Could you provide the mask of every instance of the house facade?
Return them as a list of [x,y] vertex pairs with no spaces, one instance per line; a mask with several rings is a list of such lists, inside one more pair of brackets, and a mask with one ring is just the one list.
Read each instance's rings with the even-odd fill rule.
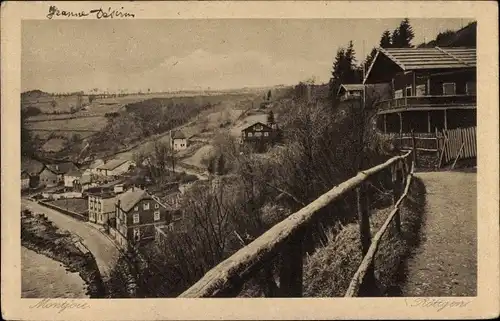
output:
[[57,165],[55,166],[45,166],[38,176],[39,176],[39,183],[47,187],[51,187],[56,186],[61,182],[63,181],[63,174],[58,171],[58,169]]
[[279,135],[279,129],[277,128],[277,124],[273,123],[274,124],[266,124],[259,122],[257,122],[243,129],[241,135],[241,140],[243,143],[260,142],[269,143],[273,142],[277,140]]
[[88,206],[89,220],[90,222],[102,225],[108,225],[111,218],[115,218],[115,197],[116,195],[113,191],[101,189],[100,191],[93,191],[88,193]]
[[64,174],[64,186],[67,188],[71,188],[80,190],[80,181],[82,177],[82,172],[78,170],[72,170]]
[[129,246],[138,246],[141,241],[154,239],[155,235],[155,226],[159,226],[164,225],[171,220],[169,209],[157,198],[149,194],[144,190],[136,188],[132,188],[116,197],[115,208],[116,234],[115,238],[120,246],[125,249]]
[[96,167],[96,172],[98,175],[109,176],[118,176],[125,173],[129,171],[130,169],[134,164],[132,161],[119,159],[116,159],[112,160],[106,161],[101,165]]
[[416,133],[432,133],[443,130],[476,126],[476,48],[444,48],[436,47],[434,48],[404,48],[378,49],[376,56],[370,67],[364,80],[364,84],[389,84],[391,88],[391,94],[389,98],[378,103],[377,128],[386,133],[408,133],[412,130]]
[[358,99],[362,97],[363,95],[364,85],[362,84],[342,84],[339,88],[337,95],[340,101],[343,101],[351,99]]
[[185,136],[181,131],[170,131],[170,136],[171,146],[174,151],[178,151],[187,149],[188,143],[187,139]]

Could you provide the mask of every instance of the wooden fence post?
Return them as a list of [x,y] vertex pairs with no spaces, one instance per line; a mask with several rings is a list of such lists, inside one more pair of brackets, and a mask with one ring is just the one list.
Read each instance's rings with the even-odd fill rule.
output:
[[412,152],[413,160],[416,168],[417,166],[417,153],[416,142],[414,130],[412,128],[411,132],[412,144]]
[[[367,193],[366,186],[362,184],[357,189],[357,202],[359,226],[362,255],[362,257],[366,255],[371,244],[371,236],[369,216],[369,199]],[[369,267],[359,289],[359,296],[378,296],[378,288],[376,283],[373,261]]]
[[283,249],[280,270],[280,296],[285,297],[302,297],[303,277],[303,245],[304,229],[300,230],[293,237],[288,240]]
[[[402,191],[401,185],[405,183],[405,181],[404,177],[402,177],[401,173],[398,169],[393,167],[393,171],[395,171],[392,176],[393,190],[393,205],[395,205],[399,199],[401,195],[401,191]],[[395,222],[396,230],[398,234],[401,232],[401,221],[400,212],[398,208],[397,211],[395,215]]]
[[369,202],[368,197],[366,191],[366,187],[362,183],[357,189],[357,205],[359,225],[360,236],[361,246],[363,256],[366,254],[371,244],[371,237],[369,217]]

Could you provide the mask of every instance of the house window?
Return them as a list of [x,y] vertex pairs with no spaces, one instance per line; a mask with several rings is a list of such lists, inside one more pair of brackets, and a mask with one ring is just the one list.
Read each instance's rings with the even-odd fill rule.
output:
[[134,214],[133,217],[133,222],[134,224],[138,224],[139,222],[139,214]]
[[139,228],[135,228],[133,231],[133,237],[135,241],[139,241],[140,239],[140,230]]
[[395,97],[395,99],[400,98],[404,97],[403,96],[403,91],[401,90],[396,90],[395,93],[394,99]]
[[134,211],[138,211],[138,206],[136,206],[135,208],[134,206]]
[[159,208],[159,204],[156,203],[155,206],[156,209]]
[[149,210],[150,206],[149,207],[149,203],[144,203],[143,206],[143,210]]
[[258,125],[253,128],[257,131],[261,131],[262,130],[262,126],[260,125]]
[[269,132],[264,132],[264,136],[267,137],[269,136]]
[[455,83],[443,83],[443,95],[455,95],[456,93],[456,88]]
[[252,132],[249,132],[248,135],[248,137],[252,137],[253,136]]
[[412,95],[412,88],[413,87],[409,86],[405,88],[405,93],[407,97],[413,96]]
[[467,82],[466,85],[466,91],[467,95],[476,95],[476,82]]
[[154,220],[156,221],[160,220],[160,211],[155,211],[154,214]]
[[420,84],[422,85],[417,85],[416,88],[416,96],[425,96],[426,92],[426,85],[424,84]]
[[259,137],[263,134],[260,132],[256,132],[255,135],[257,137]]

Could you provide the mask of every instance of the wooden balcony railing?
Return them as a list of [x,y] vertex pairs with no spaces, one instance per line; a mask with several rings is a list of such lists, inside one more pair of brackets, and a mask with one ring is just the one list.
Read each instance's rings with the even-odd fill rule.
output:
[[[415,160],[415,151],[410,151],[403,155],[394,157],[379,165],[359,173],[355,176],[334,187],[314,201],[271,228],[252,242],[210,270],[196,283],[179,296],[185,298],[220,297],[231,297],[239,294],[245,282],[258,274],[261,270],[265,270],[269,289],[263,289],[268,296],[291,297],[302,297],[304,241],[309,231],[308,227],[315,219],[319,219],[318,212],[333,202],[342,198],[349,192],[356,189],[357,193],[360,236],[362,246],[361,250],[364,257],[360,266],[353,278],[345,296],[352,296],[365,295],[359,291],[364,284],[370,284],[374,279],[374,272],[373,259],[381,239],[390,224],[394,222],[397,231],[401,232],[401,222],[399,208],[407,194],[411,182]],[[369,207],[368,197],[366,192],[371,179],[381,172],[391,176],[393,184],[393,200],[394,208],[381,228],[372,239],[370,234]],[[281,256],[279,271],[279,287],[277,291],[272,272],[266,266],[277,256]]]
[[414,108],[416,109],[424,107],[436,107],[459,106],[476,106],[476,95],[442,95],[440,96],[411,96],[392,99],[382,101],[377,104],[377,107],[382,111],[397,109],[402,109],[406,108],[410,109]]

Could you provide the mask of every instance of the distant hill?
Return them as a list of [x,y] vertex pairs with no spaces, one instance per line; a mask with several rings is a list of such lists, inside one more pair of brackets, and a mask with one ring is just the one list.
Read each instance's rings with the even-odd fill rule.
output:
[[442,32],[437,35],[435,39],[427,43],[423,43],[418,46],[418,48],[430,48],[438,46],[441,47],[476,47],[477,22],[472,22],[463,28],[456,31],[449,30]]
[[44,97],[50,96],[50,94],[46,92],[44,92],[40,90],[30,90],[32,91],[28,91],[21,93],[21,99],[30,99]]

